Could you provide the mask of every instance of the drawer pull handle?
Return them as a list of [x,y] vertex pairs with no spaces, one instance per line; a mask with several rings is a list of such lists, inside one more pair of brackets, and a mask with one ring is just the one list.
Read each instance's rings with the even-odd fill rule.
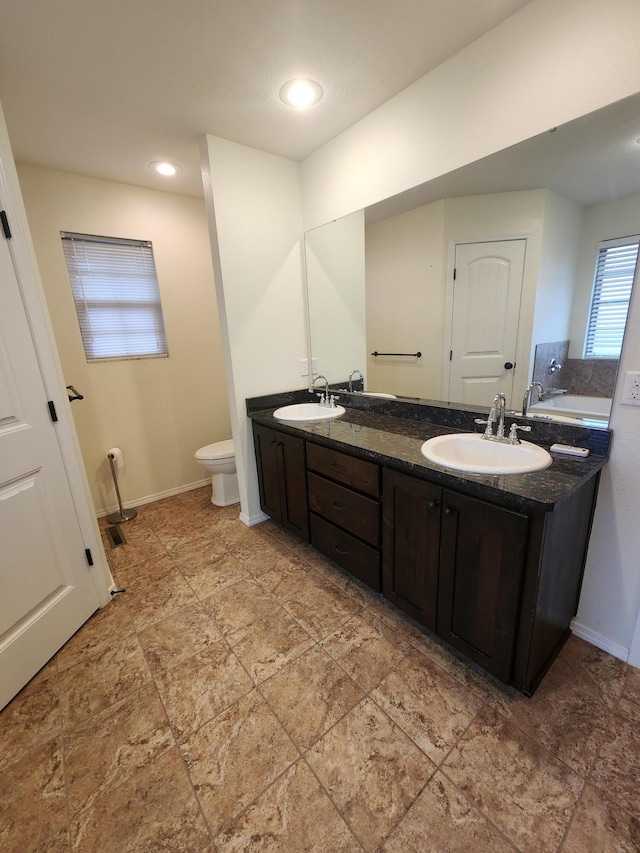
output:
[[343,548],[336,544],[334,544],[334,547],[336,551],[342,555],[349,555],[349,551]]
[[338,463],[332,461],[331,466],[331,467],[337,471],[343,473],[346,471],[346,468],[342,465]]
[[332,503],[334,509],[341,512],[346,511],[347,508],[334,502],[333,505]]

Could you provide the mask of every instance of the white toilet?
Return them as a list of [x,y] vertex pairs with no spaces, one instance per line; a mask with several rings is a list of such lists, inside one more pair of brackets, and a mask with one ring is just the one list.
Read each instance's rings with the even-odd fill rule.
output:
[[234,447],[232,438],[207,445],[199,449],[195,454],[196,461],[206,469],[212,476],[212,495],[211,502],[218,506],[226,506],[238,503],[240,499],[237,478]]

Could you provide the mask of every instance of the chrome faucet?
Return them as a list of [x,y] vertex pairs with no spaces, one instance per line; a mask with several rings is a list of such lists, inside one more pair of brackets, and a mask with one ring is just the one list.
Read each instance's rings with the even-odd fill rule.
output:
[[364,377],[360,370],[356,369],[351,372],[349,377],[348,388],[349,392],[353,394],[353,378],[357,373],[362,383],[362,390],[364,393]]
[[534,388],[538,388],[538,398],[540,401],[544,398],[545,392],[543,385],[540,382],[536,381],[529,384],[525,390],[522,405],[522,416],[526,416],[530,405],[531,405],[531,394]]
[[[506,398],[504,392],[500,392],[494,397],[491,408],[486,420],[479,419],[475,419],[476,424],[487,425],[482,437],[487,440],[498,441],[504,442],[509,440],[505,438],[504,429],[504,422],[506,407]],[[493,424],[498,423],[495,434],[493,432]]]
[[319,397],[320,405],[330,405],[329,386],[327,378],[323,375],[317,375],[313,380],[310,388],[309,389],[310,393],[315,393],[315,383],[319,380],[323,380],[325,384],[325,389],[324,393],[320,392],[315,394]]

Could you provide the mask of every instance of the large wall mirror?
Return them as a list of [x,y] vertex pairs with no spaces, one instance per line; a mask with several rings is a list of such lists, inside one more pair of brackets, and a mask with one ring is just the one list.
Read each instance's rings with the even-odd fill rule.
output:
[[305,234],[311,347],[315,369],[332,383],[343,383],[355,369],[365,374],[365,392],[488,407],[497,391],[505,391],[510,409],[521,412],[524,389],[531,382],[540,382],[546,392],[540,401],[537,385],[532,392],[530,415],[607,426],[616,377],[620,347],[637,258],[640,229],[640,95],[612,105]]

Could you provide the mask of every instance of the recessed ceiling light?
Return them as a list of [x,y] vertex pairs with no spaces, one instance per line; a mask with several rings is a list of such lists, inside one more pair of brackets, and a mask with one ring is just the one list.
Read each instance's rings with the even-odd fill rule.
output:
[[322,97],[323,93],[322,89],[318,83],[312,80],[304,79],[297,79],[286,82],[280,90],[280,97],[282,101],[288,105],[299,108],[303,108],[311,106],[317,103]]
[[166,161],[157,161],[149,164],[150,169],[164,176],[170,177],[180,173],[182,171],[182,167],[177,164]]

